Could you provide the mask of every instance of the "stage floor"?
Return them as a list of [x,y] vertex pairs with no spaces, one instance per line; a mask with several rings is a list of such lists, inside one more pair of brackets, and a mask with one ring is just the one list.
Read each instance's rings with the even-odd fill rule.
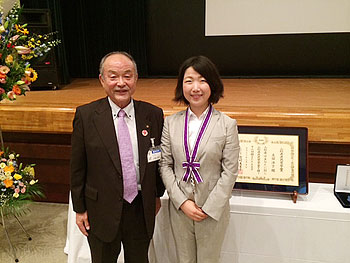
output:
[[[214,108],[224,112],[231,117],[237,119],[239,125],[262,126],[307,127],[309,131],[309,142],[324,142],[350,144],[350,79],[224,79],[225,90],[224,97]],[[75,79],[69,84],[57,90],[41,91],[29,91],[26,96],[21,96],[14,102],[0,101],[0,124],[3,131],[7,132],[12,131],[19,132],[68,134],[72,132],[72,122],[76,107],[105,96],[104,91],[100,85],[98,79]],[[135,99],[145,100],[163,108],[166,116],[181,110],[185,106],[176,104],[172,100],[177,79],[139,79]]]

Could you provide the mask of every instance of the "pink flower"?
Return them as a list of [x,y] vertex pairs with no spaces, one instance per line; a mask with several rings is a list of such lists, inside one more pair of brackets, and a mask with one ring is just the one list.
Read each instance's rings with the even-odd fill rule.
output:
[[[21,85],[21,88],[25,91],[30,91],[30,87],[27,85]],[[27,83],[27,84],[31,84],[29,83],[31,82]]]
[[15,193],[19,193],[20,191],[20,189],[19,188],[15,188]]
[[21,46],[15,46],[16,51],[17,49],[18,54],[22,55],[27,54],[29,54],[31,51],[31,49],[27,47]]
[[16,35],[11,38],[12,41],[16,41],[19,37],[19,35]]
[[25,193],[26,192],[26,188],[25,187],[21,189],[21,193]]
[[1,73],[6,75],[10,70],[10,68],[6,66],[0,66],[0,73]]
[[14,92],[13,91],[9,91],[7,94],[8,99],[12,100],[16,98],[16,96]]

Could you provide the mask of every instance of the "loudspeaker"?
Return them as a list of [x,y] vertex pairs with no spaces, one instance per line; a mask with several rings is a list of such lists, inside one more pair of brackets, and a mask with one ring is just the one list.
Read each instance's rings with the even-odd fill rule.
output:
[[[40,58],[31,63],[31,67],[38,73],[38,79],[30,85],[31,90],[40,90],[55,89],[59,88],[61,72],[60,72],[57,61],[57,55],[55,51],[55,46],[50,51]],[[52,26],[50,10],[48,9],[26,9],[24,8],[19,18],[20,24],[27,24],[27,28],[30,33],[41,34],[41,35],[46,34],[52,32]]]

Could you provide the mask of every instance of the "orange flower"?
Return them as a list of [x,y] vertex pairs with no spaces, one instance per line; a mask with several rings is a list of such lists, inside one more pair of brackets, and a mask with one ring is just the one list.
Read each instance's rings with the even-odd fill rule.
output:
[[14,168],[11,164],[10,166],[6,166],[4,169],[5,173],[6,172],[8,171],[12,173],[14,170]]
[[0,151],[0,156],[1,156],[5,153],[3,151]]
[[13,180],[6,179],[2,182],[4,182],[6,188],[9,188],[13,186]]
[[16,95],[20,95],[21,94],[21,90],[18,85],[14,85],[12,90]]
[[6,81],[7,75],[3,73],[0,72],[0,83],[4,83],[2,84],[6,83]]

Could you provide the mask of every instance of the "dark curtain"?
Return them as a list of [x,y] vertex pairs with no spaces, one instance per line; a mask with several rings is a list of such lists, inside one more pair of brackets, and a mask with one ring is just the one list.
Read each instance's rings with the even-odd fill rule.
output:
[[63,45],[67,68],[69,72],[70,77],[76,78],[87,77],[97,77],[99,64],[102,57],[109,52],[118,50],[128,52],[135,58],[140,76],[147,76],[146,44],[145,21],[145,0],[73,0],[21,0],[21,4],[28,8],[49,8],[54,15],[53,20],[55,24],[55,28],[62,33],[64,41]]

